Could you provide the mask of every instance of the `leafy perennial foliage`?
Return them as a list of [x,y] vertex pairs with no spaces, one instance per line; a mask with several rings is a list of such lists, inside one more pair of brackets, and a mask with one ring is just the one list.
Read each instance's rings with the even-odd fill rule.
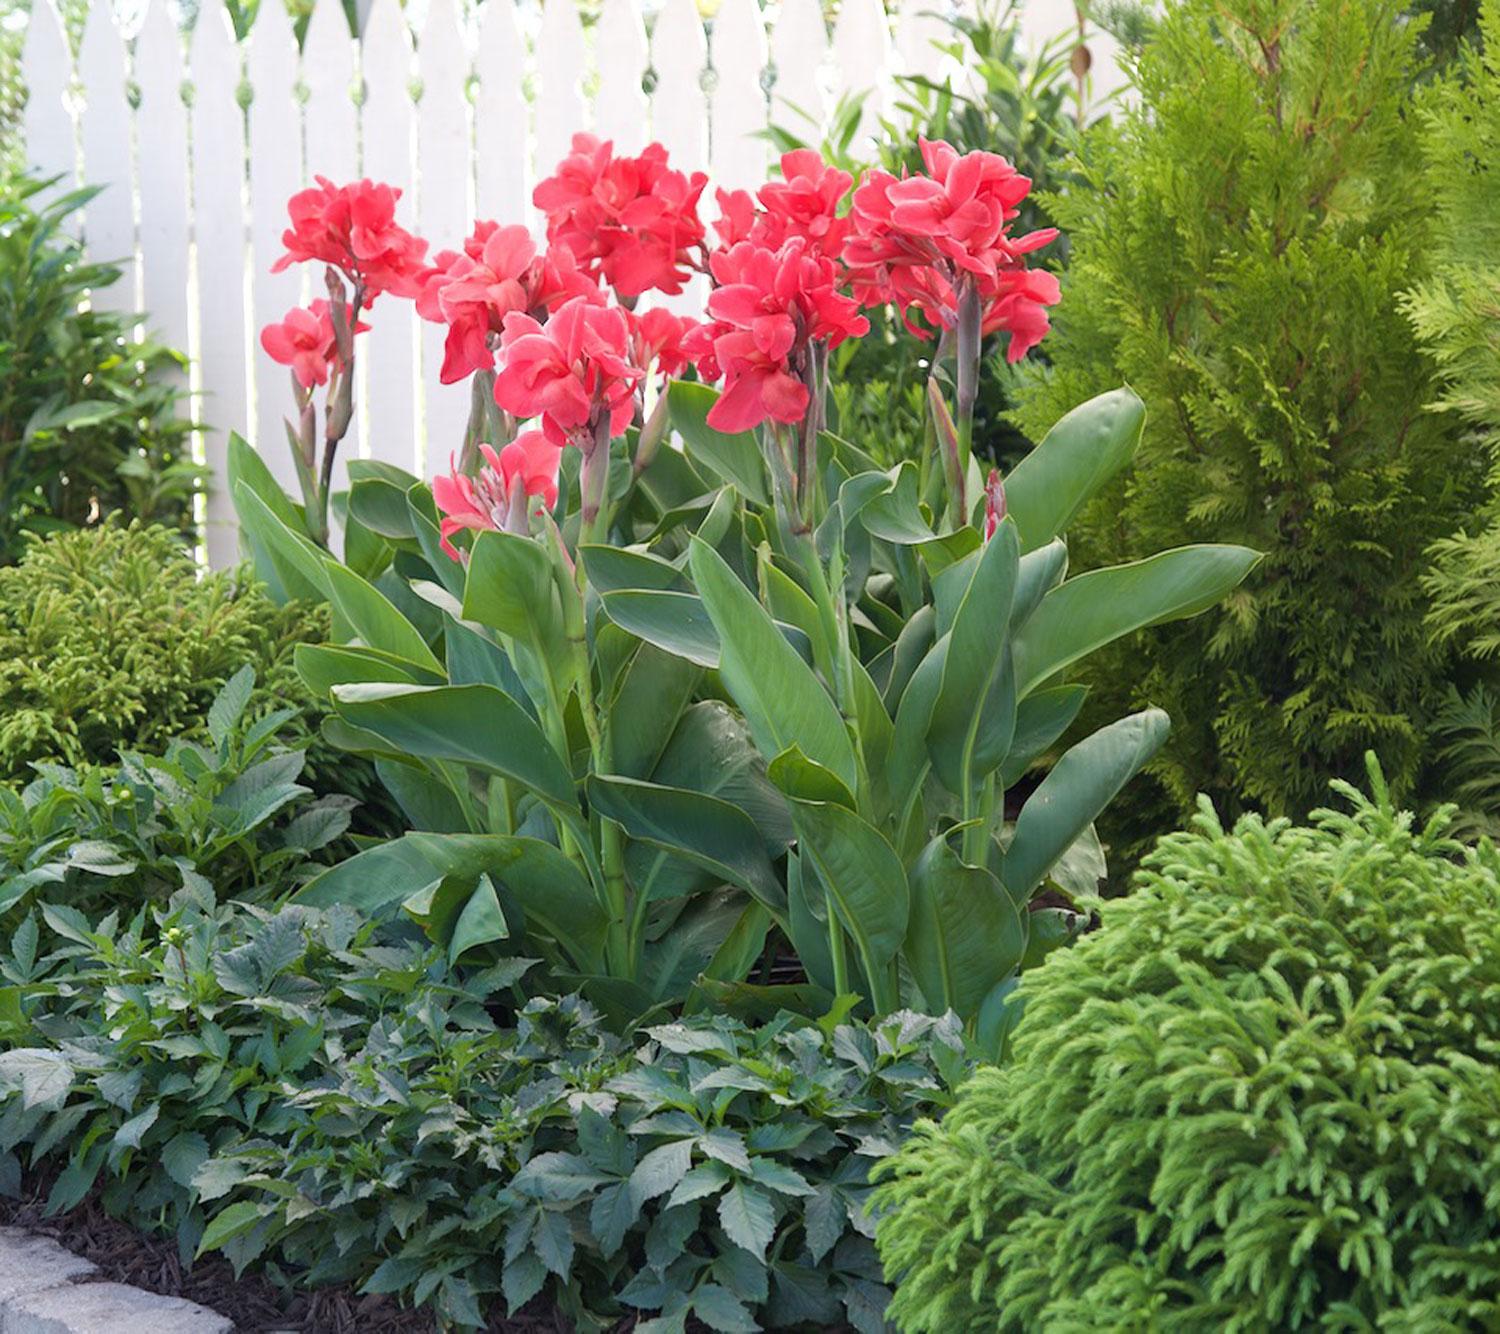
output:
[[164,910],[92,924],[68,907],[41,908],[61,947],[45,954],[36,915],[26,916],[1,959],[0,1178],[15,1183],[19,1155],[66,1160],[48,1205],[64,1210],[100,1181],[106,1207],[140,1225],[175,1230],[184,1256],[220,1248],[239,1266],[262,1259],[312,1285],[345,1281],[428,1306],[456,1328],[478,1327],[497,1301],[513,1312],[543,1292],[585,1330],[605,1327],[633,1311],[659,1313],[640,1328],[681,1331],[689,1314],[718,1331],[843,1323],[876,1332],[888,1297],[874,1253],[865,1179],[872,1163],[893,1151],[915,1116],[940,1110],[966,1065],[957,1022],[901,1014],[872,1028],[831,1016],[819,1026],[785,1016],[754,1031],[724,1017],[655,1026],[632,1052],[580,1000],[526,1000],[518,984],[531,962],[520,958],[454,975],[442,950],[378,934],[348,909],[260,911],[213,905],[187,889]]
[[[290,528],[244,449],[237,498],[245,526],[283,584],[331,600],[338,646],[300,648],[297,663],[310,687],[335,701],[330,739],[376,757],[419,832],[362,853],[309,885],[301,901],[381,910],[403,903],[446,942],[462,923],[466,941],[534,952],[622,1019],[686,999],[826,1010],[833,996],[857,991],[881,1014],[909,1005],[958,1014],[996,1035],[1016,969],[1070,934],[1076,915],[1030,901],[1165,735],[1166,717],[1151,710],[1105,727],[1068,750],[1004,828],[1003,797],[1065,733],[1084,697],[1065,672],[1098,646],[1141,626],[1202,611],[1242,577],[1256,557],[1240,547],[1191,547],[1070,580],[1060,531],[1084,501],[1132,456],[1143,408],[1128,390],[1106,395],[1071,414],[1006,481],[1007,516],[987,543],[972,526],[941,533],[919,499],[913,466],[879,472],[853,446],[825,434],[816,442],[820,492],[828,497],[815,532],[799,536],[770,502],[775,485],[753,439],[710,429],[714,390],[677,383],[668,399],[687,451],[660,450],[634,483],[622,467],[611,545],[581,543],[571,557],[554,523],[539,537],[483,531],[463,564],[444,555],[429,488],[384,465],[354,463],[351,513],[387,542],[412,615]],[[789,942],[811,986],[765,992],[746,979]]]
[[1446,812],[1424,826],[1395,810],[1372,759],[1373,802],[1340,783],[1353,813],[1319,812],[1310,829],[1248,816],[1227,832],[1204,799],[1196,832],[1169,836],[1147,860],[1131,895],[1102,905],[1103,927],[1022,981],[1025,1008],[1009,1065],[980,1072],[941,1125],[922,1124],[879,1186],[881,1255],[899,1287],[892,1316],[906,1330],[1160,1329],[1241,1331],[1302,1328],[1461,1331],[1500,1325],[1500,1253],[1494,1228],[1500,1165],[1500,955],[1500,856],[1488,842],[1471,851],[1445,837]]
[[282,709],[252,720],[244,716],[254,695],[254,670],[248,665],[231,677],[208,710],[205,742],[177,738],[160,757],[124,752],[118,766],[77,769],[40,764],[41,776],[18,792],[0,784],[0,923],[12,922],[20,905],[42,896],[85,912],[102,913],[115,906],[127,911],[187,887],[206,896],[272,899],[293,889],[321,869],[309,859],[335,842],[349,829],[353,797],[334,794],[307,800],[311,789],[301,784],[306,754],[277,744],[276,733],[296,715]]

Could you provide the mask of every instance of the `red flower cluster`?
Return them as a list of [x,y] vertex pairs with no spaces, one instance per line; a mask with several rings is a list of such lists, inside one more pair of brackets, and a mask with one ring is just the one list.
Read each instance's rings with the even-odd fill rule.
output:
[[[298,382],[304,389],[327,383],[330,372],[342,370],[329,302],[321,297],[306,308],[296,307],[288,311],[282,323],[269,323],[260,331],[261,346],[274,361],[290,367]],[[368,331],[368,325],[357,321],[351,333],[357,334]]]
[[696,208],[707,178],[700,172],[689,177],[669,167],[667,151],[657,142],[636,157],[614,157],[612,143],[579,133],[554,175],[536,186],[532,201],[546,215],[548,245],[566,247],[590,276],[601,278],[622,298],[631,298],[651,290],[679,294],[690,270],[702,265],[693,252],[701,253],[706,235]]
[[808,344],[816,339],[833,348],[847,337],[863,335],[869,327],[856,302],[838,291],[841,274],[836,262],[810,252],[806,240],[796,236],[775,252],[747,240],[712,255],[710,268],[718,285],[707,301],[711,322],[697,326],[687,342],[701,376],[709,381],[724,377],[725,389],[708,416],[709,425],[726,433],[747,430],[764,421],[797,422],[807,414],[810,393],[803,379]]
[[383,292],[414,297],[421,278],[427,243],[411,235],[395,221],[395,205],[402,192],[388,185],[363,180],[339,187],[320,175],[317,186],[293,195],[288,207],[292,226],[282,234],[286,251],[272,267],[276,273],[299,261],[318,260],[340,269],[363,295],[363,304],[367,305]]
[[760,211],[747,191],[717,192],[721,216],[714,226],[726,248],[747,240],[774,251],[787,240],[797,236],[806,242],[809,252],[835,259],[840,256],[851,221],[837,212],[853,181],[849,174],[826,165],[814,149],[802,149],[784,154],[781,159],[782,181],[766,183],[757,193]]
[[611,437],[622,434],[634,414],[634,393],[644,373],[630,362],[630,327],[624,311],[576,297],[563,303],[543,325],[527,314],[515,313],[505,317],[495,389],[496,404],[520,418],[540,416],[547,438],[555,445],[575,444],[587,454],[593,452],[598,426],[607,421]]
[[947,143],[921,140],[921,151],[927,174],[898,179],[883,171],[872,171],[854,193],[851,219],[854,229],[843,254],[852,271],[856,290],[866,304],[893,302],[904,309],[916,308],[932,323],[948,330],[955,327],[962,285],[974,283],[982,303],[984,332],[1006,329],[1011,335],[1007,360],[1018,361],[1048,329],[1047,307],[1060,297],[1056,278],[1047,271],[1025,269],[1023,256],[1053,241],[1056,229],[1043,229],[1015,239],[1006,231],[1032,184],[1002,157],[982,151],[960,155]]
[[480,221],[460,252],[441,251],[423,273],[415,304],[421,318],[449,326],[440,378],[445,385],[461,380],[477,371],[494,369],[493,347],[509,313],[522,312],[542,318],[550,308],[576,295],[603,303],[604,293],[578,267],[569,251],[560,248],[540,257],[527,228]]
[[676,377],[691,363],[686,344],[697,323],[693,318],[677,316],[662,308],[654,308],[640,314],[628,313],[630,333],[629,360],[638,369],[649,374],[653,366],[664,380]]
[[450,458],[450,476],[433,479],[433,499],[444,516],[440,522],[441,547],[455,561],[463,558],[450,539],[461,530],[527,532],[529,520],[529,499],[537,496],[548,509],[557,501],[557,481],[561,449],[536,430],[522,433],[497,453],[488,443],[478,447],[485,461],[473,478],[459,472]]

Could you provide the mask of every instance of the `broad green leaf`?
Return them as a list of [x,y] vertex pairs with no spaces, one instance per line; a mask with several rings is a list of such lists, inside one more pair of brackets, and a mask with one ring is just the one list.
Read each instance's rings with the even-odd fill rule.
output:
[[618,772],[630,777],[649,778],[679,725],[703,671],[695,663],[645,642],[640,644],[620,678],[619,685],[608,706],[608,727],[612,759]]
[[517,782],[555,806],[576,812],[576,795],[571,774],[530,715],[504,692],[486,685],[423,687],[373,683],[339,686],[333,691],[337,712],[351,723],[385,738],[408,755],[467,763]]
[[480,532],[471,552],[463,600],[463,619],[479,622],[531,648],[543,662],[560,660],[566,649],[563,633],[563,616],[551,558],[539,542],[513,533]]
[[590,586],[600,594],[627,589],[640,589],[685,591],[688,581],[676,566],[652,554],[603,545],[582,545],[578,551]]
[[1153,708],[1130,716],[1103,728],[1071,747],[1027,800],[1015,822],[1014,835],[1006,851],[1002,869],[1004,883],[1018,905],[1024,905],[1051,868],[1165,741],[1170,727],[1166,713]]
[[1062,581],[1067,571],[1068,553],[1066,545],[1059,539],[1021,556],[1018,568],[1017,585],[1011,613],[1011,628],[1013,632],[1021,627],[1036,609],[1042,598]]
[[418,631],[384,594],[345,566],[329,559],[324,567],[330,599],[353,632],[366,645],[380,651],[393,654],[441,677],[443,667]]
[[841,924],[853,939],[875,994],[871,998],[878,1009],[885,1009],[893,998],[884,976],[906,937],[909,921],[909,892],[905,870],[887,838],[853,812],[836,803],[794,802],[794,816],[800,845],[815,865],[820,882],[835,906]]
[[1077,716],[1088,690],[1086,686],[1076,684],[1035,691],[1017,705],[1015,731],[1009,752],[1000,773],[1001,788],[1010,788],[1023,776],[1030,765],[1061,737]]
[[941,834],[929,843],[910,871],[911,917],[905,953],[917,982],[933,1010],[954,1009],[965,1021],[974,1016],[992,988],[1020,964],[1026,944],[1026,930],[1016,906],[998,879],[986,869],[964,864]]
[[650,644],[704,668],[715,669],[719,666],[720,648],[717,632],[701,599],[691,593],[663,590],[623,589],[601,594],[601,601],[608,616],[616,625]]
[[725,1233],[734,1244],[763,1259],[775,1231],[776,1215],[770,1196],[763,1189],[736,1178],[721,1197],[718,1206],[718,1216]]
[[721,640],[719,671],[723,683],[744,714],[759,747],[769,759],[796,743],[812,760],[833,771],[851,790],[857,786],[857,765],[845,724],[830,696],[753,595],[713,549],[694,538],[689,557],[696,585]]
[[706,385],[677,380],[668,388],[670,417],[673,428],[682,436],[688,457],[736,487],[749,500],[763,506],[770,502],[759,445],[753,432],[725,434],[709,426],[706,419],[719,397],[719,392]]
[[1262,557],[1245,547],[1226,545],[1194,545],[1166,551],[1138,562],[1097,570],[1067,580],[1042,598],[1037,610],[1018,631],[1015,644],[1018,697],[1022,698],[1053,675],[1115,639],[1149,626],[1193,616],[1215,605],[1244,578]]
[[1145,420],[1145,405],[1130,388],[1121,388],[1100,395],[1076,407],[1053,426],[1041,441],[1004,480],[1007,512],[1016,522],[1023,551],[1029,552],[1047,544],[1065,530],[1080,508],[1130,462],[1139,443]]
[[450,964],[457,964],[466,951],[507,939],[509,931],[494,885],[487,874],[482,873],[459,914],[449,942],[448,955]]
[[406,497],[408,489],[419,484],[419,479],[392,465],[378,461],[356,459],[349,462],[350,488],[349,509],[353,516],[374,533],[393,541],[414,542],[416,535]]
[[210,736],[215,743],[221,745],[226,741],[243,714],[251,698],[255,681],[255,672],[253,664],[245,663],[222,687],[210,705],[206,722]]
[[[718,634],[702,599],[693,593],[665,590],[630,588],[601,594],[600,600],[610,620],[616,625],[646,642],[704,668],[715,670],[720,666],[721,648]],[[811,662],[811,643],[801,630],[788,624],[776,622],[777,629],[804,661]]]
[[247,1201],[241,1201],[230,1205],[210,1219],[200,1239],[196,1253],[196,1257],[221,1248],[228,1242],[255,1227],[273,1206]]
[[935,770],[949,790],[962,795],[1001,762],[1009,748],[1015,721],[1014,677],[1009,670],[1009,624],[1018,571],[1019,547],[1014,526],[1006,519],[981,552],[968,587],[954,617],[940,685],[926,739]]
[[284,594],[283,601],[290,599],[323,602],[329,599],[327,568],[331,559],[300,531],[300,521],[296,530],[283,521],[246,482],[241,481],[232,492],[242,531],[248,537],[258,571],[269,581],[272,577]]
[[934,541],[938,537],[920,506],[918,473],[914,464],[907,460],[892,470],[889,489],[866,500],[857,513],[858,521],[871,536],[898,545],[918,545]]
[[480,834],[411,833],[363,851],[322,873],[294,895],[294,901],[317,908],[345,904],[371,916],[389,912],[424,887],[449,877],[477,877],[484,872],[513,895],[529,924],[558,941],[585,968],[598,958],[604,939],[607,921],[580,869],[550,843],[527,837]]
[[684,713],[650,777],[652,782],[709,793],[731,804],[749,816],[759,830],[769,856],[779,858],[793,839],[790,810],[784,797],[767,775],[766,765],[741,717],[720,700],[704,700],[692,705]]
[[778,913],[785,909],[785,891],[771,864],[760,833],[750,818],[736,807],[706,794],[617,776],[591,775],[586,785],[591,805],[599,814],[620,824],[631,837],[689,860],[754,896]]
[[327,700],[335,686],[359,682],[379,682],[424,685],[439,684],[442,678],[436,674],[423,671],[414,664],[392,655],[364,647],[298,644],[294,651],[294,662],[300,677],[314,695]]

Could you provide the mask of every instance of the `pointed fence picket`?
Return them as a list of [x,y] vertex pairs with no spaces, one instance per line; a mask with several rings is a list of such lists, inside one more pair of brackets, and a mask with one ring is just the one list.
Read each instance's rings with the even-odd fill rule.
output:
[[[341,0],[318,0],[300,33],[277,0],[263,0],[248,36],[238,38],[222,0],[177,4],[91,3],[78,51],[72,49],[53,0],[33,0],[22,60],[28,97],[22,125],[28,159],[40,174],[105,186],[78,221],[92,258],[122,263],[124,277],[94,300],[120,310],[143,300],[149,332],[189,351],[203,456],[217,482],[207,501],[206,551],[215,565],[233,560],[237,545],[223,476],[228,431],[245,434],[289,491],[297,488],[282,422],[292,406],[288,373],[259,349],[259,328],[322,291],[322,276],[302,267],[274,275],[289,197],[319,174],[341,181],[363,174],[403,188],[397,215],[439,249],[459,247],[477,217],[535,224],[530,194],[582,129],[613,139],[623,152],[660,139],[683,171],[706,170],[713,188],[754,188],[770,167],[769,123],[816,141],[842,94],[864,93],[864,130],[893,104],[897,74],[941,77],[951,64],[932,44],[949,36],[944,13],[972,10],[977,0],[841,0],[831,31],[820,0],[717,0],[603,0],[590,18],[571,0],[358,0],[359,33],[351,33]],[[461,440],[468,411],[468,387],[440,385],[443,329],[418,320],[409,301],[377,301],[362,347],[359,424],[343,450],[432,475]],[[1023,30],[1034,43],[1078,28],[1074,0],[1023,0]],[[1095,93],[1103,97],[1120,83],[1112,42],[1090,33]],[[192,31],[180,32],[175,17],[197,11]]]

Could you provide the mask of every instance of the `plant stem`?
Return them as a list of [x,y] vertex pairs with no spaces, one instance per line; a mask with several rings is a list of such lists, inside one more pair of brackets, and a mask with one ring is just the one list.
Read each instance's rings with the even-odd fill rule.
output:
[[973,421],[978,389],[982,344],[982,309],[977,285],[972,278],[965,278],[960,289],[955,347],[956,419],[958,464],[962,480],[958,494],[949,499],[957,502],[960,511],[953,516],[956,527],[965,526],[970,518],[965,494],[969,462],[972,452]]

